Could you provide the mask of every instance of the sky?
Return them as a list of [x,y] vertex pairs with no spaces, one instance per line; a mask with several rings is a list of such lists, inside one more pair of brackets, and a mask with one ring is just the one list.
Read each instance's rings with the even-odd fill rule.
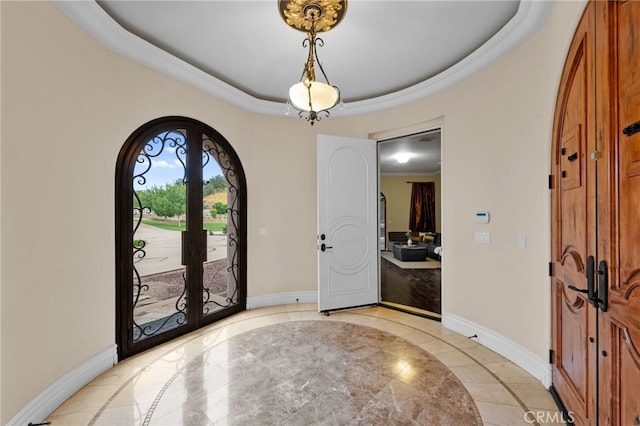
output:
[[[134,179],[134,189],[137,191],[151,188],[154,186],[163,187],[168,183],[173,183],[179,179],[183,179],[184,175],[184,167],[176,154],[176,148],[172,147],[166,145],[162,152],[156,157],[152,157],[151,167],[144,175],[146,182],[142,186],[138,178]],[[203,171],[203,178],[205,182],[215,176],[223,174],[220,167],[215,159],[211,158]],[[148,166],[148,162],[143,163],[136,163],[134,171],[134,176],[143,172]],[[185,155],[180,152],[179,157],[184,161]],[[138,158],[145,158],[141,156]]]

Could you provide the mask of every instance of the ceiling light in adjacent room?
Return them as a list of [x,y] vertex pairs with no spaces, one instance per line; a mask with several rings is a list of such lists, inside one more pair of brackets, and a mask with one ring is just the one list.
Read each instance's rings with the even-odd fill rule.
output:
[[404,152],[402,153],[398,153],[393,156],[393,157],[397,162],[402,164],[406,163],[412,158],[413,154],[411,153]]

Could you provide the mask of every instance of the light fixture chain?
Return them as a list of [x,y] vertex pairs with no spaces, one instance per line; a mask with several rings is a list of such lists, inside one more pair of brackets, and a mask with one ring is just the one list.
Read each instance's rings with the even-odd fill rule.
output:
[[315,59],[327,84],[331,85],[327,76],[319,59],[317,47],[319,46],[320,47],[324,46],[324,40],[321,38],[316,38],[315,41],[316,45],[315,52]]

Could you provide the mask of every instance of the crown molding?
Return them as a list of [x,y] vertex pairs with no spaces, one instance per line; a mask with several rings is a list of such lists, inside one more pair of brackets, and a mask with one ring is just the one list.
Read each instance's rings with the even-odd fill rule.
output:
[[[205,93],[251,113],[285,117],[285,103],[258,99],[212,76],[146,41],[123,28],[114,20],[93,0],[76,1],[62,0],[53,0],[58,8],[73,21],[106,47],[130,59],[193,87]],[[332,117],[339,117],[368,114],[402,106],[430,96],[455,85],[474,74],[512,50],[537,31],[546,23],[553,4],[551,0],[522,0],[514,17],[495,35],[475,51],[462,60],[446,70],[429,79],[397,92],[365,100],[344,103],[344,108],[331,110]]]

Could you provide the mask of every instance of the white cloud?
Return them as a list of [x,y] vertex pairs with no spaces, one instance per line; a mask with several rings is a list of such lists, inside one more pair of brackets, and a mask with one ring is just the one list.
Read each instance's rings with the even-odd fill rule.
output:
[[178,169],[181,165],[179,161],[178,160],[174,160],[173,164],[171,164],[164,160],[160,160],[153,162],[152,166],[158,168]]

